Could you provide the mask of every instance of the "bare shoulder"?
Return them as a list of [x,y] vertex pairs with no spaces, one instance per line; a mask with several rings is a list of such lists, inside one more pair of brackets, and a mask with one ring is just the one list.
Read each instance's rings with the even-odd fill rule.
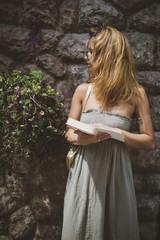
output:
[[141,99],[145,98],[146,97],[147,97],[145,90],[142,86],[138,88],[138,97]]
[[143,104],[144,102],[148,102],[148,98],[145,90],[142,86],[138,88],[136,96],[135,95],[134,100],[136,105]]
[[76,89],[73,96],[72,100],[71,107],[69,115],[69,117],[71,117],[78,120],[80,119],[81,109],[82,111],[83,100],[85,96],[89,84],[85,83],[81,84],[76,88]]
[[89,85],[89,83],[83,83],[79,85],[78,86],[75,91],[75,95],[82,99],[83,100]]
[[89,84],[90,83],[83,83],[79,85],[78,86],[76,89],[77,92],[81,93],[85,93],[87,91]]

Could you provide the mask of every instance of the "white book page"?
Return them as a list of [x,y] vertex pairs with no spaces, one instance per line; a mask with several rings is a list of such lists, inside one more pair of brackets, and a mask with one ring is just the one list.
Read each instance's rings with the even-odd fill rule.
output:
[[124,142],[124,139],[121,131],[113,130],[115,129],[111,130],[113,129],[101,128],[95,128],[98,130],[98,134],[100,134],[106,132],[112,136],[112,138],[113,138],[120,141]]
[[84,123],[81,122],[71,118],[69,118],[66,123],[68,126],[76,130],[79,130],[87,134],[96,135],[97,135],[98,132],[97,131],[95,128],[88,124]]

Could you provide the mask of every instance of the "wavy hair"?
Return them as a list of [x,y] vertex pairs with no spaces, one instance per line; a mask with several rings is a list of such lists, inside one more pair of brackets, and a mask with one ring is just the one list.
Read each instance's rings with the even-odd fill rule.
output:
[[90,65],[90,81],[95,85],[97,99],[104,104],[110,106],[114,106],[121,100],[128,102],[132,96],[136,95],[138,87],[141,87],[136,80],[134,73],[134,69],[133,58],[131,53],[129,44],[127,38],[121,33],[115,29],[109,26],[108,26],[90,39],[89,43],[93,43],[93,59]]

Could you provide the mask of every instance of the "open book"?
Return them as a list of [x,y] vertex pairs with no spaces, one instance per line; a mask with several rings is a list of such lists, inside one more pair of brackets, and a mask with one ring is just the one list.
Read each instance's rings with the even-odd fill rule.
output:
[[121,131],[116,129],[111,129],[95,127],[89,124],[83,123],[77,120],[70,118],[69,118],[66,123],[67,125],[73,129],[82,131],[83,132],[87,134],[96,135],[98,135],[106,132],[107,133],[111,135],[112,137],[113,138],[120,141],[124,142],[123,136]]

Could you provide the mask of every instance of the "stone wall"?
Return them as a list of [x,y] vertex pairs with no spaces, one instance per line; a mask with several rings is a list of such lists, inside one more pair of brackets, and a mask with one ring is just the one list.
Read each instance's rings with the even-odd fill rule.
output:
[[[130,149],[134,174],[134,178],[138,204],[139,221],[141,240],[156,240],[160,239],[160,191],[160,74],[160,7],[159,0],[56,0],[1,0],[0,7],[0,72],[10,72],[13,68],[18,70],[25,57],[26,59],[23,68],[27,70],[32,68],[43,70],[45,76],[48,80],[64,97],[66,115],[68,114],[71,100],[74,91],[77,85],[88,80],[88,69],[84,61],[84,56],[86,48],[86,42],[89,37],[90,28],[95,27],[99,28],[104,25],[108,24],[115,27],[126,34],[131,45],[131,49],[136,63],[136,75],[138,80],[145,88],[149,98],[157,146],[155,150],[150,152],[140,151],[134,149]],[[65,155],[67,150],[67,146],[61,145],[59,150],[60,154],[52,157],[41,163],[37,160],[29,161],[23,160],[19,166],[18,177],[8,171],[5,165],[1,166],[0,173],[0,240],[10,240],[14,239],[21,240],[47,240],[60,239],[62,219],[63,200],[67,176],[67,172],[65,164]],[[132,131],[136,130],[133,123]],[[27,55],[29,48],[31,50],[29,55]],[[32,44],[36,39],[36,45]]]

